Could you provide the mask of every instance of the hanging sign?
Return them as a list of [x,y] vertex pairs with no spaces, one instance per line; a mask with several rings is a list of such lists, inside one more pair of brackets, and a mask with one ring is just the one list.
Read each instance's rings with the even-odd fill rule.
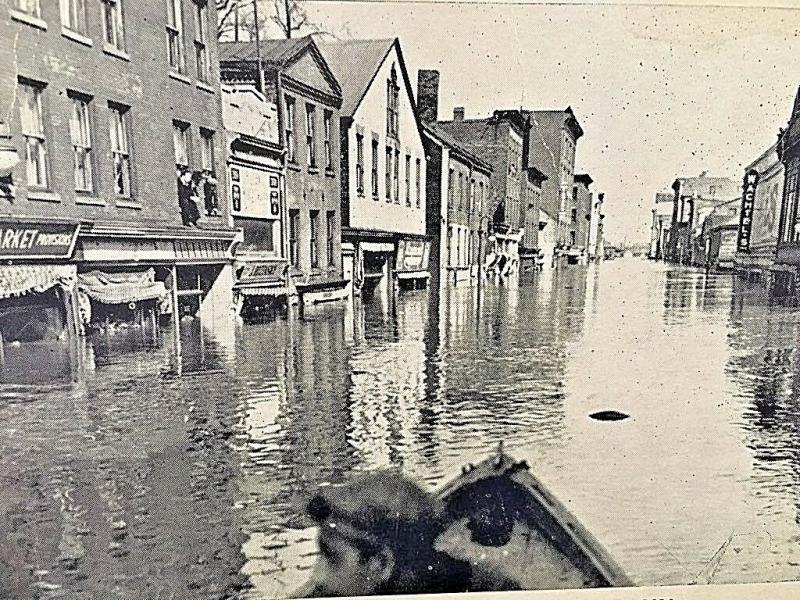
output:
[[752,169],[746,173],[744,180],[740,219],[737,242],[737,250],[741,252],[749,252],[753,217],[754,205],[756,189],[759,177],[759,173],[756,170]]

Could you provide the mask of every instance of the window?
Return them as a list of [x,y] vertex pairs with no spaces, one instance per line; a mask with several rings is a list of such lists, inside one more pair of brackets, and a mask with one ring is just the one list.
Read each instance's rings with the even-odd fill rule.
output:
[[572,223],[576,223],[577,221],[577,208],[572,208],[571,211],[571,221]]
[[390,78],[387,82],[387,136],[397,140],[399,133],[399,87],[397,83],[396,67],[392,66]]
[[306,104],[306,135],[307,157],[307,166],[311,168],[316,167],[315,129],[316,113],[316,107],[312,104]]
[[32,16],[39,18],[41,18],[41,11],[40,0],[15,0],[13,5],[15,9]]
[[371,188],[373,197],[376,201],[379,196],[378,173],[378,140],[374,139],[372,141],[371,172]]
[[295,267],[299,267],[299,251],[298,240],[300,215],[299,210],[293,209],[289,209],[289,256],[291,265]]
[[336,215],[335,211],[327,211],[326,216],[326,246],[328,266],[335,266],[336,262],[335,257],[335,223]]
[[475,209],[475,201],[476,183],[474,177],[470,181],[468,201],[467,210],[468,208],[468,214],[473,214]]
[[356,190],[359,195],[363,196],[364,192],[364,140],[362,134],[356,134]]
[[485,190],[484,186],[484,182],[480,181],[479,184],[478,212],[478,213],[483,215],[484,208]]
[[406,206],[411,207],[411,156],[406,154],[405,161],[405,198]]
[[102,0],[103,6],[104,39],[107,44],[119,50],[124,50],[125,44],[124,36],[123,15],[122,0]]
[[188,167],[189,163],[188,138],[188,124],[177,122],[173,122],[173,136],[176,166],[179,168],[184,167]]
[[25,142],[27,182],[29,186],[45,188],[48,186],[47,159],[46,143],[44,127],[44,121],[41,98],[43,87],[30,84],[20,84],[20,114],[22,133]]
[[386,148],[385,177],[385,196],[387,201],[391,203],[392,197],[392,171],[391,167],[393,152],[392,148],[388,145]]
[[573,201],[577,202],[578,196],[578,190],[577,186],[575,187],[573,187],[573,191],[572,198],[573,196]]
[[92,158],[91,153],[92,142],[91,137],[90,112],[89,100],[83,97],[71,96],[72,108],[70,123],[70,136],[73,150],[74,183],[76,191],[88,192],[93,190]]
[[319,250],[318,246],[319,224],[319,210],[312,210],[309,212],[310,220],[310,260],[312,268],[317,268],[319,265]]
[[131,197],[131,172],[128,127],[128,108],[110,104],[110,131],[114,178],[114,191],[117,196],[126,197]]
[[324,110],[324,150],[325,166],[326,170],[333,170],[332,143],[332,113],[328,110]]
[[448,207],[452,209],[454,202],[454,197],[455,193],[454,186],[455,185],[454,178],[454,169],[450,167],[448,177]]
[[168,8],[168,15],[166,28],[168,45],[169,64],[171,69],[179,73],[184,73],[185,67],[183,29],[182,4],[182,0],[167,0]]
[[292,98],[287,96],[285,99],[285,138],[287,154],[287,158],[289,162],[296,163],[296,142],[294,133],[295,117],[295,100]]
[[207,0],[194,0],[195,10],[195,51],[197,78],[199,81],[206,82],[209,80],[209,64],[206,29],[208,20]]
[[202,170],[212,174],[215,172],[214,145],[214,134],[211,130],[201,129],[200,135],[201,137],[201,166]]
[[393,167],[393,186],[394,200],[396,204],[400,204],[399,193],[399,170],[400,154],[399,150],[395,150],[394,160]]
[[575,244],[576,246],[576,230],[575,232],[574,230],[570,232],[570,245],[574,246]]
[[459,211],[463,210],[464,196],[464,177],[463,173],[459,173],[458,178],[458,195],[459,193],[458,200],[459,200],[458,205],[458,209]]
[[417,158],[416,161],[416,173],[415,184],[416,206],[417,208],[421,208],[421,159]]
[[62,25],[66,28],[81,33],[86,33],[86,23],[85,0],[61,0],[60,3]]

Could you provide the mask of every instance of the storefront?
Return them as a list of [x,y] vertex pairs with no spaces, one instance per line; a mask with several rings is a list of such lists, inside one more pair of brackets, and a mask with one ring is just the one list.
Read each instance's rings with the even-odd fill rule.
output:
[[430,241],[422,238],[400,238],[397,243],[397,254],[395,264],[394,274],[400,289],[412,289],[425,288],[430,277],[429,269]]
[[288,262],[282,259],[274,259],[254,262],[234,262],[235,275],[234,298],[237,313],[246,321],[250,322],[262,320],[286,311],[288,294],[287,282]]

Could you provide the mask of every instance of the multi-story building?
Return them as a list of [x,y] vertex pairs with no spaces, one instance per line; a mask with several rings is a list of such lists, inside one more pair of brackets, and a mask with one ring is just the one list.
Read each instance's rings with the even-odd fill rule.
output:
[[339,127],[342,96],[340,85],[313,39],[308,36],[301,38],[262,41],[258,47],[255,42],[220,42],[220,68],[222,80],[231,85],[252,84],[262,86],[266,101],[277,104],[280,127],[280,142],[285,150],[285,179],[287,235],[287,257],[289,261],[289,292],[291,300],[298,299],[305,305],[346,298],[348,281],[342,276],[339,151],[340,143]]
[[223,119],[229,151],[228,170],[230,209],[234,225],[243,231],[243,241],[236,247],[234,267],[234,297],[239,314],[248,319],[257,318],[283,307],[287,301],[288,242],[286,229],[284,152],[281,144],[277,104],[268,101],[255,85],[246,84],[238,86],[222,86],[223,106]]
[[430,245],[426,232],[426,160],[421,128],[417,117],[411,84],[398,38],[381,40],[357,40],[323,43],[319,47],[342,87],[341,130],[341,165],[342,240],[345,244],[345,273],[353,282],[353,291],[388,298],[390,291],[404,287],[423,287],[427,284]]
[[568,217],[567,257],[569,262],[583,264],[587,263],[591,213],[593,205],[593,194],[589,189],[594,180],[587,174],[575,174],[574,182]]
[[701,256],[696,259],[696,264],[714,270],[733,269],[737,246],[737,233],[739,229],[739,211],[742,199],[737,198],[715,206],[703,221],[698,242],[703,251]]
[[484,238],[488,228],[487,201],[490,192],[492,167],[471,152],[451,135],[437,127],[439,72],[434,70],[419,70],[418,75],[418,112],[424,128],[428,161],[426,194],[427,198],[427,233],[432,239],[430,264],[435,285],[440,282],[453,283],[473,279],[480,275],[484,254]]
[[526,187],[521,214],[523,235],[519,252],[521,267],[525,270],[541,270],[545,263],[545,258],[540,246],[539,232],[542,227],[541,215],[542,184],[548,177],[534,166],[528,163],[525,157],[527,177],[524,182]]
[[0,289],[4,341],[17,341],[23,330],[62,339],[56,331],[65,326],[75,335],[88,325],[106,328],[118,321],[134,321],[157,330],[160,313],[231,314],[231,247],[238,237],[229,220],[224,168],[226,162],[218,76],[210,67],[217,59],[215,4],[185,0],[110,0],[95,3],[30,1],[1,3],[0,21],[0,104],[5,107],[0,132],[4,167],[0,196],[1,258]]
[[740,196],[740,183],[727,178],[708,177],[705,172],[696,177],[678,178],[673,182],[672,188],[674,192],[670,231],[665,259],[683,264],[702,264],[704,260],[705,250],[697,244],[705,217],[718,205]]
[[784,167],[778,158],[777,142],[745,168],[741,207],[741,215],[735,264],[735,268],[738,274],[750,280],[758,281],[767,286],[770,286],[770,275],[774,267],[780,214],[780,208],[784,182]]
[[566,247],[569,243],[571,218],[568,208],[573,191],[577,142],[584,133],[571,107],[561,110],[544,110],[522,111],[532,117],[532,133],[530,137],[530,151],[532,163],[548,178],[542,183],[541,221],[544,225],[540,233],[540,246],[545,255],[545,263],[549,264],[560,260],[565,254]]
[[775,292],[780,295],[790,294],[796,296],[800,282],[800,211],[798,207],[800,200],[800,90],[799,87],[791,116],[786,129],[780,132],[777,149],[780,160],[784,168],[784,185],[780,216],[778,241],[776,255]]
[[603,229],[605,216],[602,211],[605,194],[600,192],[593,201],[589,229],[588,240],[587,257],[590,262],[601,260],[604,256],[604,238]]
[[672,218],[674,199],[674,193],[663,192],[655,193],[655,203],[652,211],[652,216],[650,249],[648,254],[649,258],[658,260],[663,259],[668,239]]
[[527,188],[527,176],[523,159],[523,142],[526,138],[530,121],[518,111],[495,111],[491,117],[479,119],[465,119],[463,107],[456,107],[452,121],[438,121],[437,128],[449,134],[472,153],[480,157],[492,167],[491,186],[487,207],[490,235],[487,241],[487,268],[503,275],[509,275],[517,272],[519,264],[519,246],[525,232],[519,226],[524,220],[522,204]]

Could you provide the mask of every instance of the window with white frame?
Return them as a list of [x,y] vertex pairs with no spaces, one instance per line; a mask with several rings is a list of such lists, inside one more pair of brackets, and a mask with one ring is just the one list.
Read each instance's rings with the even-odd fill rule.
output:
[[394,153],[393,174],[393,186],[394,202],[399,205],[400,201],[399,174],[400,152],[397,148]]
[[385,195],[387,202],[392,202],[392,166],[391,168],[393,154],[393,150],[391,146],[386,146],[385,163]]
[[416,161],[415,184],[416,206],[417,208],[421,208],[421,159],[417,157]]
[[405,202],[407,207],[411,207],[411,156],[407,154],[405,157]]
[[214,145],[214,135],[212,131],[203,129],[201,131],[201,145],[200,149],[201,159],[201,166],[202,170],[212,174],[215,172]]
[[195,51],[197,78],[199,81],[206,82],[209,80],[209,62],[207,34],[208,11],[207,6],[207,0],[194,0],[195,6]]
[[89,192],[93,190],[92,153],[90,102],[88,98],[71,94],[72,108],[70,123],[70,134],[73,151],[74,183],[76,191]]
[[287,155],[287,160],[292,163],[296,163],[296,143],[294,131],[295,129],[295,99],[286,95],[284,102],[285,102],[285,139]]
[[356,134],[356,190],[359,195],[364,195],[364,138],[363,134]]
[[175,121],[177,122],[173,122],[173,137],[175,157],[176,167],[188,167],[189,163],[188,124]]
[[131,185],[131,166],[128,121],[129,117],[128,108],[120,105],[109,104],[109,122],[114,182],[114,192],[116,196],[128,198],[132,196]]
[[182,5],[182,0],[167,0],[168,9],[166,30],[167,36],[169,65],[172,70],[181,73],[185,73],[184,40],[184,35]]
[[42,96],[43,86],[24,83],[19,84],[20,117],[22,132],[25,143],[27,182],[29,186],[44,188],[48,187],[47,157],[46,142],[44,126],[44,117],[42,107]]
[[14,0],[13,5],[14,8],[19,11],[34,17],[41,18],[41,9],[40,0]]
[[399,133],[399,86],[397,80],[397,75],[395,67],[393,65],[387,83],[387,136],[397,140]]
[[324,146],[325,164],[326,170],[333,170],[332,142],[332,112],[328,110],[324,110]]
[[81,33],[86,33],[86,11],[85,0],[60,0],[61,22],[64,27],[73,31]]
[[125,46],[124,27],[124,22],[122,0],[102,0],[103,6],[103,17],[104,39],[107,44],[119,50],[124,50]]
[[379,196],[379,181],[378,168],[379,152],[378,148],[379,144],[378,140],[374,139],[372,141],[371,172],[371,189],[373,198],[377,200]]
[[306,136],[307,158],[307,166],[311,168],[316,167],[316,106],[307,102],[306,107]]

